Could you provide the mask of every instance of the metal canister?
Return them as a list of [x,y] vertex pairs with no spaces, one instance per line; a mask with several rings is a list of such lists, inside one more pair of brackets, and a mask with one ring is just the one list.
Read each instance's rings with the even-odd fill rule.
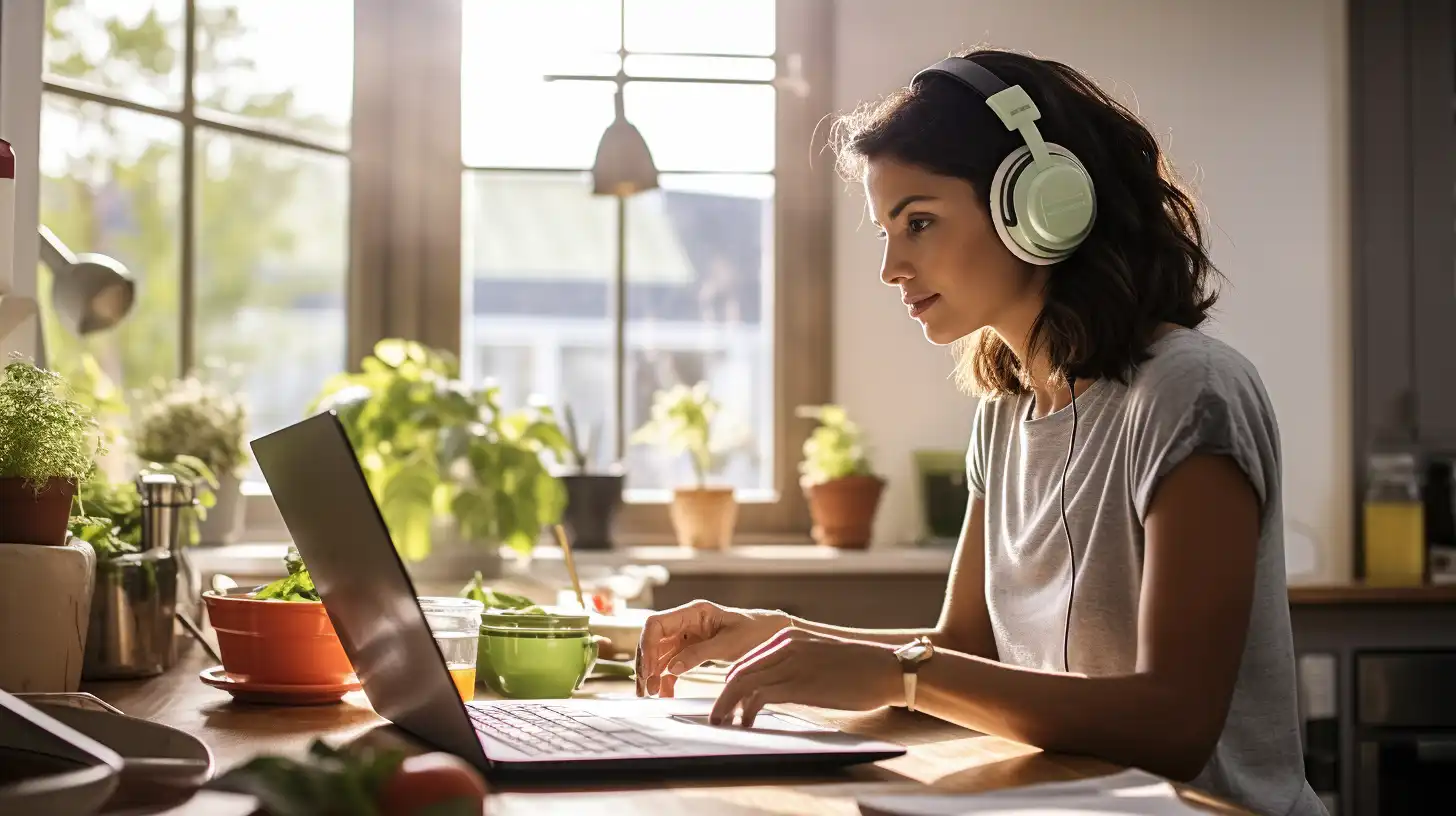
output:
[[159,675],[175,664],[177,653],[175,645],[176,617],[180,603],[185,613],[200,602],[200,586],[183,553],[183,535],[196,500],[194,486],[171,474],[143,472],[136,481],[141,507],[141,551],[98,561],[82,677],[89,680],[138,678]]
[[140,678],[161,674],[175,664],[177,654],[175,644],[175,619],[180,565],[176,554],[164,549],[151,549],[98,561],[82,675],[89,680]]

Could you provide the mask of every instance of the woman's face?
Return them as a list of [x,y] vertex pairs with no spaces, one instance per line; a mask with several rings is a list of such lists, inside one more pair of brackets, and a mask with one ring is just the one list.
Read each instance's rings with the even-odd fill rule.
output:
[[1024,332],[1040,309],[1041,269],[1018,260],[1002,243],[992,223],[984,197],[966,180],[942,175],[890,159],[870,160],[863,180],[870,214],[885,243],[881,273],[883,283],[897,288],[911,318],[920,322],[927,340],[938,345],[946,345],[988,326],[997,329],[1003,336],[1029,314]]

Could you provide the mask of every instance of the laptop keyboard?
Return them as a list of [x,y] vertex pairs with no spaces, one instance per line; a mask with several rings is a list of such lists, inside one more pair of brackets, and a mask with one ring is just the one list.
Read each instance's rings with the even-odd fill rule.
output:
[[485,707],[467,706],[467,711],[477,730],[532,756],[564,755],[610,757],[662,754],[669,744],[658,737],[637,729],[628,721],[592,715],[584,710],[563,706],[523,705]]

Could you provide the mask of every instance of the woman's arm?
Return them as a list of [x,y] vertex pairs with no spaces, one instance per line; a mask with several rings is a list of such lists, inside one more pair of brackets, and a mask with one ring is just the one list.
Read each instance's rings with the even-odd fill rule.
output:
[[835,626],[788,617],[788,625],[813,632],[835,637],[900,646],[921,636],[928,636],[936,647],[994,660],[997,654],[985,598],[985,567],[983,499],[972,497],[953,558],[940,620],[935,627],[927,629],[860,629]]
[[1095,678],[1014,668],[966,655],[941,653],[920,668],[916,707],[977,730],[1012,738],[1050,750],[1090,755],[1182,780],[1193,778],[1206,763],[1222,731],[1244,647],[1252,599],[1259,528],[1259,507],[1254,491],[1237,465],[1225,456],[1192,456],[1166,476],[1152,500],[1145,526],[1145,562],[1139,613],[1139,642],[1136,672],[1125,676]]
[[[956,650],[941,650],[919,669],[916,708],[973,729],[1056,751],[1087,755],[1180,780],[1192,779],[1206,763],[1222,731],[1242,655],[1252,599],[1259,530],[1259,502],[1240,468],[1225,456],[1194,455],[1161,480],[1145,521],[1145,557],[1138,625],[1138,659],[1132,674],[1095,678],[1012,667]],[[900,669],[890,647],[790,628],[739,661],[712,712],[713,722],[725,722],[740,705],[747,725],[765,704],[791,702],[859,710],[904,703]]]

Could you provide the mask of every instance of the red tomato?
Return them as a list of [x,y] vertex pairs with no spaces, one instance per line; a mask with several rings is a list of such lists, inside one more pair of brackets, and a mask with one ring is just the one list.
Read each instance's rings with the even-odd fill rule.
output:
[[441,752],[433,752],[406,758],[398,770],[382,787],[378,803],[383,816],[412,816],[421,810],[437,803],[459,798],[476,801],[480,808],[472,813],[484,813],[484,801],[487,791],[484,781],[472,766],[454,755]]

